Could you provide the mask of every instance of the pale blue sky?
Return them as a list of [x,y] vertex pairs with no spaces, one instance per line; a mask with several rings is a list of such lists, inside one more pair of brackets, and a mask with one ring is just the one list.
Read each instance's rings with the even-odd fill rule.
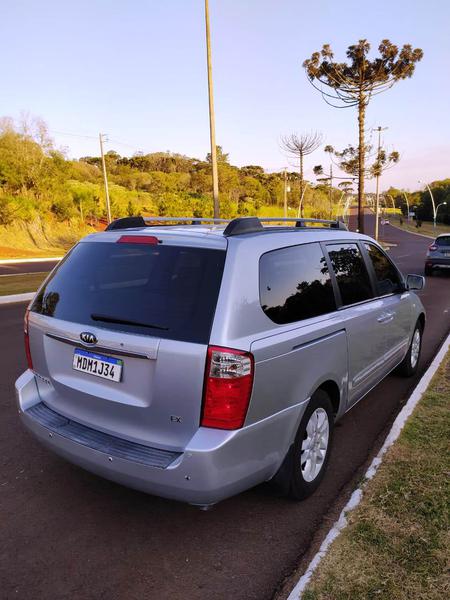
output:
[[[317,129],[323,132],[325,141],[339,148],[356,140],[356,114],[354,109],[337,110],[329,107],[307,81],[300,64],[324,43],[330,43],[337,57],[343,58],[347,46],[365,37],[376,47],[381,39],[387,38],[399,45],[407,43],[424,48],[424,57],[412,79],[399,83],[391,90],[373,100],[368,110],[367,126],[387,125],[386,144],[402,153],[401,163],[384,176],[383,187],[390,184],[416,189],[418,179],[431,180],[450,176],[450,68],[450,3],[445,0],[380,0],[376,2],[319,0],[210,0],[217,132],[217,141],[229,153],[233,165],[259,164],[268,169],[282,168],[287,162],[279,147],[279,136],[284,133]],[[51,131],[96,136],[100,130],[129,145],[108,144],[122,154],[170,150],[201,158],[209,151],[203,0],[80,0],[73,2],[42,0],[3,0],[0,7],[0,36],[1,74],[0,114],[18,118],[22,110],[46,119]],[[70,157],[98,153],[97,140],[52,133],[57,145],[66,147]],[[307,175],[311,176],[312,165],[327,161],[319,151],[308,159]]]

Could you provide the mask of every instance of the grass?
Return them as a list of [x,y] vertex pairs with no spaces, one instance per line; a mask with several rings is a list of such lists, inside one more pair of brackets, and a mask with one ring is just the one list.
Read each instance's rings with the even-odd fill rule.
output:
[[36,273],[15,275],[6,275],[0,277],[0,296],[32,292],[36,291],[41,283],[48,274],[48,272],[40,272]]
[[450,596],[450,581],[447,568],[449,540],[450,473],[449,454],[450,415],[447,402],[450,397],[450,351],[397,441],[387,454],[374,479],[367,484],[362,501],[358,508],[348,515],[349,525],[332,545],[328,554],[322,562],[303,596],[303,600],[413,600],[440,600]]
[[52,219],[37,216],[31,221],[18,221],[6,226],[0,224],[0,259],[25,258],[62,256],[82,237],[95,231],[94,228],[88,226],[75,219],[69,222],[62,223]]
[[399,219],[398,215],[394,216],[389,214],[389,219],[392,224],[397,226],[402,229],[431,237],[435,237],[441,234],[445,233],[450,234],[450,226],[437,223],[435,230],[432,223],[428,222],[422,222],[422,226],[420,228],[416,228],[415,221],[410,221],[408,222],[406,218],[403,218],[403,225],[400,225]]

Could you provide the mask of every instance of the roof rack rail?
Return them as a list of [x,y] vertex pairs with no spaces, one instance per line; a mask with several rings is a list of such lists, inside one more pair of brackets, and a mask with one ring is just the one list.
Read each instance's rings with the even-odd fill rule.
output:
[[152,217],[132,216],[117,219],[113,221],[106,227],[105,231],[150,226],[160,223],[188,223],[193,225],[197,225],[203,223],[229,223],[230,219],[201,218],[193,217],[157,217],[159,216]]
[[107,231],[131,228],[140,228],[148,226],[157,226],[160,224],[171,224],[184,223],[194,225],[198,225],[203,223],[222,224],[227,224],[224,230],[223,235],[227,237],[244,234],[255,233],[264,231],[263,223],[295,223],[295,228],[307,228],[307,223],[322,225],[328,225],[331,229],[348,230],[344,222],[337,220],[331,220],[308,218],[248,217],[240,217],[232,219],[185,217],[153,217],[132,216],[117,219],[111,222],[106,228]]
[[265,222],[295,222],[295,227],[306,227],[306,223],[313,223],[327,225],[331,228],[346,230],[348,229],[343,221],[311,218],[277,218],[272,217],[268,218],[260,217],[260,221]]
[[107,231],[114,230],[124,229],[128,228],[145,227],[145,222],[142,216],[134,216],[130,217],[126,217],[117,219],[108,224],[105,230]]
[[230,221],[223,233],[224,236],[228,237],[236,235],[259,232],[264,230],[261,220],[257,217],[239,217]]
[[306,223],[310,223],[324,225],[329,225],[329,228],[343,230],[347,231],[347,227],[342,221],[336,220],[329,220],[309,218],[302,218],[252,217],[240,217],[232,220],[227,226],[224,231],[224,236],[228,237],[248,233],[256,233],[264,230],[262,223],[268,222],[279,223],[290,222],[295,223],[295,228],[305,228],[307,227]]

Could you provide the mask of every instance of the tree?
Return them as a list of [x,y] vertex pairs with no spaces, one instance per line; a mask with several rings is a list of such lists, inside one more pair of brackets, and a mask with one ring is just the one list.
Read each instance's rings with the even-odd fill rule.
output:
[[[217,162],[220,163],[224,163],[229,164],[229,153],[224,153],[222,147],[218,145],[216,147],[217,158]],[[211,153],[208,153],[206,157],[206,161],[210,164],[211,164]]]
[[320,145],[322,141],[322,135],[318,132],[311,132],[298,135],[295,132],[287,136],[283,136],[281,139],[282,148],[291,156],[299,160],[299,173],[300,177],[299,198],[299,204],[301,211],[300,216],[303,216],[303,211],[302,202],[305,189],[304,176],[304,157],[315,151]]
[[[391,151],[389,154],[385,149],[381,148],[375,154],[372,152],[373,148],[371,145],[365,145],[364,150],[364,168],[365,178],[371,178],[379,176],[388,168],[393,166],[399,162],[400,156],[397,151]],[[359,148],[350,144],[341,151],[336,150],[331,146],[326,146],[324,150],[329,153],[334,163],[343,171],[349,175],[357,177],[359,172]],[[314,168],[315,174],[323,174],[323,167],[319,165]],[[373,158],[373,164],[367,165],[367,161]]]
[[372,96],[382,93],[391,87],[400,80],[410,78],[415,70],[415,65],[423,58],[423,51],[418,48],[414,49],[407,43],[400,49],[388,40],[383,40],[378,47],[380,56],[372,60],[369,59],[370,45],[367,40],[360,40],[357,44],[349,46],[346,53],[349,62],[335,62],[333,53],[329,44],[323,45],[321,52],[314,52],[310,58],[304,61],[303,65],[310,83],[320,92],[327,103],[336,108],[357,107],[359,136],[358,143],[358,227],[360,231],[364,231],[363,215],[362,211],[364,194],[365,159],[365,121],[366,109]]

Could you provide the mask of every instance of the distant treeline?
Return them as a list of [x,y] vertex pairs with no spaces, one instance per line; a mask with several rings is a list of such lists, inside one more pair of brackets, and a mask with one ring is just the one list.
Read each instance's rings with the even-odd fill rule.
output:
[[[69,160],[55,148],[44,122],[37,118],[18,126],[9,118],[0,119],[0,225],[7,225],[19,220],[30,222],[34,217],[62,222],[77,219],[92,224],[106,216],[100,156],[89,156],[76,160]],[[212,215],[211,180],[211,166],[209,154],[202,160],[170,152],[136,154],[127,158],[110,149],[105,156],[110,190],[112,215],[116,217],[135,214],[207,217]],[[229,156],[218,146],[218,162],[221,216],[226,218],[251,214],[281,215],[284,195],[284,172],[266,173],[261,166],[250,165],[239,168],[230,164]],[[327,219],[342,198],[342,190],[333,188],[330,193],[326,183],[309,183],[304,196],[304,215]],[[440,219],[450,220],[450,179],[432,184],[437,203],[448,199],[448,207],[441,207]],[[419,218],[430,219],[432,211],[428,192],[416,192],[409,196],[411,206],[416,205]],[[299,201],[299,177],[293,168],[287,175],[289,188],[288,199],[291,214],[295,216]],[[406,205],[400,190],[391,189],[397,206]]]
[[[38,119],[18,127],[9,119],[1,119],[0,124],[0,225],[7,225],[16,220],[28,220],[37,215],[64,221],[80,218],[88,223],[105,217],[105,201],[100,156],[89,156],[76,160],[68,160],[63,153],[55,149],[45,124]],[[113,217],[142,213],[150,215],[201,216],[212,216],[211,179],[210,155],[201,160],[170,152],[160,152],[148,154],[136,154],[130,157],[121,156],[111,149],[105,156]],[[281,214],[284,190],[284,172],[266,174],[261,166],[251,165],[239,168],[230,164],[228,155],[218,146],[218,162],[221,214],[224,218],[256,213],[266,209],[271,214]],[[310,216],[327,217],[330,209],[328,188],[323,185],[311,185],[304,197],[305,212]],[[297,209],[299,198],[299,179],[296,172],[289,172],[287,176],[289,185],[288,202],[292,212]],[[333,190],[332,201],[337,202],[341,191]]]

